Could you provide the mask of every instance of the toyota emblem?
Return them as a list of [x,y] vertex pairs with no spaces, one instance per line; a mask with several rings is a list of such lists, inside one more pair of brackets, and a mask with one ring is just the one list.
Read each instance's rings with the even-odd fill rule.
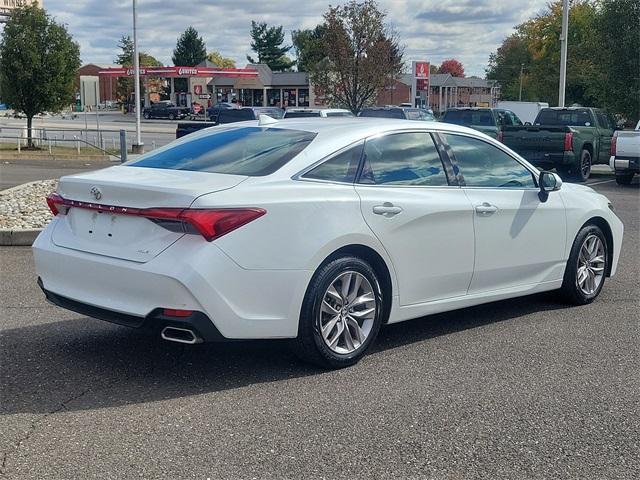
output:
[[92,186],[90,190],[90,192],[96,200],[100,200],[102,197],[102,193],[100,189],[96,186]]

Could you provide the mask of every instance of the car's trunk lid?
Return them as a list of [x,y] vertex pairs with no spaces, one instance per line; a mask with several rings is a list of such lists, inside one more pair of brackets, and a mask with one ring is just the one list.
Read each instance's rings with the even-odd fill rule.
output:
[[[56,245],[85,252],[138,262],[145,262],[152,259],[180,238],[184,233],[166,229],[157,222],[141,216],[128,215],[129,209],[168,208],[188,208],[196,198],[202,195],[232,188],[248,177],[215,173],[122,166],[117,166],[98,171],[68,176],[61,179],[58,186],[58,194],[64,198],[75,202],[77,206],[72,206],[65,215],[61,215],[52,234],[53,241]],[[105,206],[98,210],[96,205]]]

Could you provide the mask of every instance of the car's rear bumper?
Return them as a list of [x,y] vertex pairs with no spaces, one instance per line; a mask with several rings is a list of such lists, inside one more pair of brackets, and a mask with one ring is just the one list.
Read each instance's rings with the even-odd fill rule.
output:
[[312,273],[304,270],[250,270],[241,268],[214,244],[194,235],[186,235],[150,261],[141,263],[88,253],[57,246],[51,240],[52,224],[40,234],[33,245],[34,257],[37,273],[41,280],[43,290],[51,297],[56,296],[66,300],[59,305],[76,311],[80,308],[69,308],[72,302],[83,306],[83,314],[120,323],[117,318],[125,318],[134,323],[152,322],[159,308],[200,311],[223,337],[229,339],[274,338],[288,338],[297,336],[298,320],[303,297]]
[[623,157],[611,156],[609,164],[611,168],[616,171],[634,173],[640,173],[640,158],[636,157]]

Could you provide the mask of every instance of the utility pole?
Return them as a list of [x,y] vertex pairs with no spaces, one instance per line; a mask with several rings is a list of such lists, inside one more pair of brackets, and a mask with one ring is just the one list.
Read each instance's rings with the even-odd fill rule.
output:
[[564,108],[565,104],[566,76],[567,58],[568,28],[569,12],[569,0],[563,0],[562,25],[562,30],[560,39],[561,45],[560,73],[559,92],[559,99],[558,106]]
[[523,79],[523,75],[524,63],[521,64],[520,77],[519,96],[519,100],[521,103],[522,99],[522,93]]
[[135,101],[136,123],[136,140],[132,147],[133,153],[143,153],[144,149],[144,145],[141,139],[141,130],[140,111],[141,107],[140,96],[140,82],[139,59],[137,40],[137,15],[136,0],[133,0],[133,25],[134,69],[134,83]]

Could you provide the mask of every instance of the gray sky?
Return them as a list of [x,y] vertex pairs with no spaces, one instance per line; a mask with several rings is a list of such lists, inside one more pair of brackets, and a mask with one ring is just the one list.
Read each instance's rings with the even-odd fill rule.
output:
[[[405,49],[405,60],[426,60],[436,65],[446,58],[457,58],[464,64],[467,74],[483,76],[489,55],[498,47],[504,37],[512,33],[513,26],[541,12],[548,0],[380,0],[380,5],[388,14],[388,22],[399,34]],[[139,42],[141,50],[149,53],[167,65],[171,65],[171,56],[177,38],[188,26],[193,25],[205,39],[208,51],[215,50],[236,60],[239,67],[246,64],[245,54],[251,53],[249,32],[251,19],[284,26],[289,44],[291,30],[314,27],[319,22],[329,3],[336,5],[344,2],[336,0],[139,0]],[[132,34],[132,0],[44,0],[44,7],[60,22],[65,23],[80,46],[83,63],[111,63],[117,54],[117,42],[122,35]]]

